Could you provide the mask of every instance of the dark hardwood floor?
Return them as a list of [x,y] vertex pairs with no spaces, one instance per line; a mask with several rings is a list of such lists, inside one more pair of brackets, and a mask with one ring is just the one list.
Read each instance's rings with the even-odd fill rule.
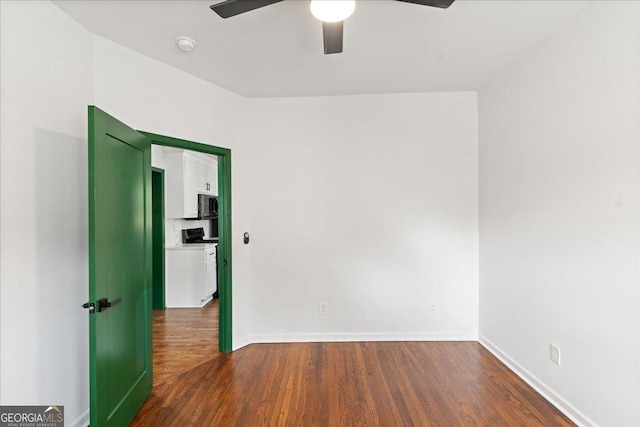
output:
[[207,361],[218,355],[218,324],[219,300],[215,299],[202,308],[186,308],[159,310],[153,310],[153,380],[154,386],[173,378],[180,373],[193,368],[199,364]]
[[[200,328],[197,321],[185,322],[175,330],[175,350],[154,349],[155,354],[169,354],[170,370],[157,361],[163,379],[155,382],[153,391],[133,422],[134,426],[436,426],[574,426],[571,422],[479,344],[474,342],[395,342],[254,344],[229,354],[222,354],[213,349],[202,364],[200,345],[211,347],[211,342],[199,333],[191,340],[185,325],[189,324],[202,332],[209,327]],[[171,330],[172,313],[166,313],[163,319],[165,330]],[[180,323],[184,321],[182,314],[174,318]],[[189,362],[181,365],[183,355]],[[190,350],[196,350],[197,356],[192,356]]]

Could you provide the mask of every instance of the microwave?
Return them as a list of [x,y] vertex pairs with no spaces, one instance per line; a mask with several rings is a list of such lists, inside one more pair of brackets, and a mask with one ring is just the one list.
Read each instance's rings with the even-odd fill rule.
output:
[[217,197],[203,194],[198,194],[198,218],[203,220],[208,219],[218,219],[218,204]]

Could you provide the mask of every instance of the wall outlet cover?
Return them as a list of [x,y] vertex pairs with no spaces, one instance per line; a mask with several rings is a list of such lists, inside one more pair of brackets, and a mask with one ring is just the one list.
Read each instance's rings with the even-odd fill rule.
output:
[[561,362],[561,357],[560,348],[554,344],[550,344],[550,360],[555,364],[559,366],[560,366]]
[[320,303],[319,306],[319,314],[321,315],[325,315],[326,313],[326,304],[324,303]]

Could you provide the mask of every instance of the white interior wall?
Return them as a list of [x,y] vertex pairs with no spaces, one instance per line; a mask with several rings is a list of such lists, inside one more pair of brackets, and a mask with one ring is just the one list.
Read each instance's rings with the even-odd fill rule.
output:
[[[87,299],[88,264],[87,241],[87,105],[94,104],[136,128],[231,148],[234,156],[234,228],[247,228],[248,211],[242,205],[245,179],[236,175],[242,172],[242,152],[234,138],[234,112],[242,98],[168,66],[94,36],[49,2],[21,2],[1,1],[1,89],[1,224],[0,351],[0,404],[64,404],[67,426],[86,425],[88,421],[88,331],[87,312],[79,306]],[[248,250],[234,246],[234,340],[246,343],[250,316],[247,307]]]
[[[477,117],[475,92],[443,94],[416,94],[250,100],[254,113],[246,139],[251,142],[251,226],[252,238],[251,287],[253,321],[251,329],[254,341],[316,341],[398,339],[477,339],[478,242],[477,225]],[[319,304],[326,304],[326,315],[319,315]],[[435,303],[437,312],[430,311]]]
[[2,2],[0,6],[1,74],[0,119],[1,161],[0,202],[0,326],[0,401],[1,405],[50,404],[64,405],[68,426],[78,425],[88,418],[88,330],[87,311],[81,308],[88,295],[87,154],[87,105],[93,102],[93,39],[91,34],[49,2]]
[[[480,168],[480,339],[584,425],[621,426],[640,426],[639,258],[640,207],[639,203],[640,91],[640,2],[593,3],[540,46],[522,56],[521,60],[496,77],[479,92]],[[561,367],[550,363],[549,343],[561,348]]]

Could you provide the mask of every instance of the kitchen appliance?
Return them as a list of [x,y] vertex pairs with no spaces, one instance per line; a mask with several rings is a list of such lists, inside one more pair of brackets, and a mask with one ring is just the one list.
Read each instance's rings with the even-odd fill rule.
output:
[[[212,248],[206,250],[205,261],[205,280],[204,284],[205,288],[205,296],[207,297],[212,295],[214,298],[218,298],[217,282],[218,272],[218,258],[217,245]],[[202,227],[186,229],[182,229],[183,244],[189,244],[218,243],[218,238],[204,239],[205,233]]]
[[218,243],[218,238],[208,239],[204,239],[205,233],[204,228],[200,227],[199,228],[183,229],[182,232],[183,244],[209,243]]
[[219,237],[218,218],[216,218],[210,220],[210,236],[213,238],[217,238]]
[[218,204],[217,197],[203,194],[198,194],[198,215],[197,219],[201,220],[214,219],[218,218]]

